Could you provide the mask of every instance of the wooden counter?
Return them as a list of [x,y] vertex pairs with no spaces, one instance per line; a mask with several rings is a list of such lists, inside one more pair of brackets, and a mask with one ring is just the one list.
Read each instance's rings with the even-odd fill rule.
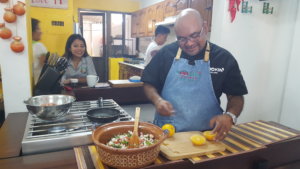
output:
[[[209,160],[194,164],[188,160],[169,161],[165,163],[152,165],[144,168],[149,169],[184,169],[182,168],[194,169],[198,168],[205,169],[275,169],[296,169],[300,168],[300,137],[291,139],[268,145],[266,148],[247,153]],[[1,147],[0,152],[1,156],[0,163],[0,168],[7,169],[38,169],[43,168],[62,169],[77,168],[76,160],[73,149],[62,151],[32,155],[24,156],[20,156],[21,139],[23,135],[27,113],[10,113],[8,117],[0,131],[0,139]]]
[[129,79],[129,77],[134,76],[142,76],[142,73],[144,69],[144,65],[142,64],[132,64],[124,62],[119,62],[119,68],[120,66],[119,73],[119,79]]

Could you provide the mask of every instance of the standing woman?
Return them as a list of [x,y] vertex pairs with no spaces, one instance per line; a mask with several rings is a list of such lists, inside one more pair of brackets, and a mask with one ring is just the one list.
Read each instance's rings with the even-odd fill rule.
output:
[[31,20],[32,26],[32,38],[33,56],[33,69],[34,83],[36,84],[39,78],[40,74],[45,62],[47,50],[43,43],[39,42],[40,39],[41,41],[41,37],[42,33],[39,25],[40,21],[36,19],[32,18]]
[[62,83],[64,84],[68,84],[70,83],[70,79],[78,79],[79,84],[80,83],[86,83],[86,76],[89,75],[97,75],[95,69],[92,59],[88,54],[87,51],[86,47],[86,43],[84,39],[81,35],[77,34],[72,34],[68,39],[65,48],[65,52],[63,56],[67,58],[69,64],[67,68],[65,73],[62,78]]

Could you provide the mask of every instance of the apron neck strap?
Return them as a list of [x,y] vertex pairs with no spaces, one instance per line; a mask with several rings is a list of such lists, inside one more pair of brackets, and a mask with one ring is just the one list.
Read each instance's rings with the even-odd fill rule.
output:
[[179,60],[181,56],[182,50],[179,46],[175,59],[175,60]]
[[[205,50],[204,61],[208,62],[210,55],[210,45],[207,40],[206,50],[205,48]],[[179,46],[175,59],[178,60],[179,60],[181,56],[182,50]]]
[[210,45],[207,40],[207,43],[204,57],[204,61],[207,62],[209,61],[210,53]]

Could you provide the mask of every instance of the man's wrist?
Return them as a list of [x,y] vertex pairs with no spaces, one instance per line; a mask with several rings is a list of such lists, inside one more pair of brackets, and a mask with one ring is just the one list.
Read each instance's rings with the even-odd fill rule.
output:
[[162,101],[163,99],[161,97],[157,99],[154,103],[156,105]]
[[237,116],[234,114],[230,112],[225,112],[222,114],[229,115],[227,116],[231,117],[233,125],[234,124],[236,124],[237,120]]

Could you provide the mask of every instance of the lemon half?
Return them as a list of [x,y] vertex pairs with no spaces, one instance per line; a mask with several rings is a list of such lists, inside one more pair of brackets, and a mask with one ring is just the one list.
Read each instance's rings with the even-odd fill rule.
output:
[[193,144],[197,146],[198,146],[202,145],[206,143],[206,138],[204,136],[197,134],[194,135],[193,134],[190,138]]

